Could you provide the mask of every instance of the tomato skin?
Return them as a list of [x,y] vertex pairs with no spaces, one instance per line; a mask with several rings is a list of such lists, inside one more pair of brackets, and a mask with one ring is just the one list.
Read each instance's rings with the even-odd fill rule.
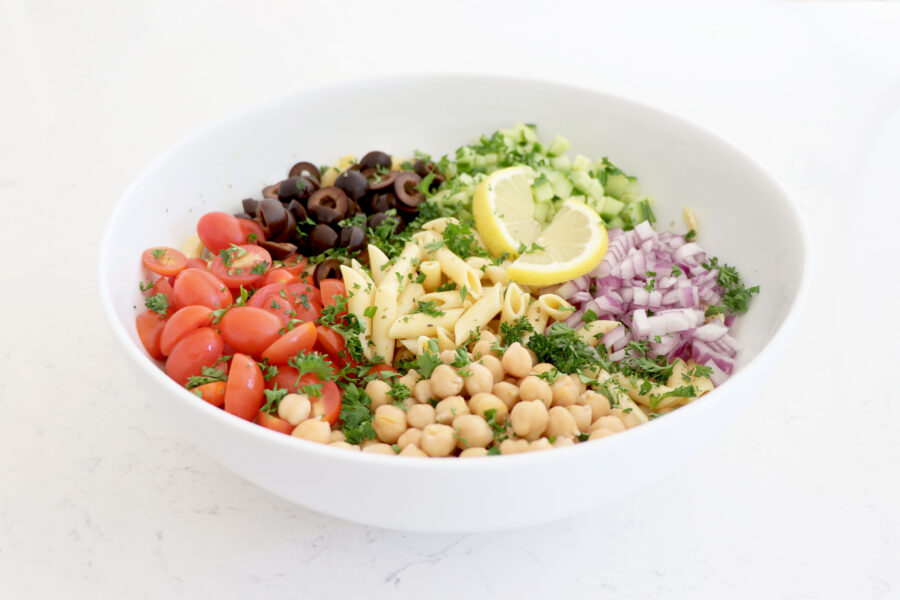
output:
[[222,355],[224,344],[221,336],[212,328],[204,327],[190,332],[173,347],[166,361],[166,373],[181,386],[185,386],[190,376],[198,376],[202,374],[202,367],[214,367]]
[[264,404],[264,394],[265,384],[262,372],[259,367],[253,359],[241,353],[236,353],[232,360],[225,391],[224,408],[228,412],[246,420],[251,421],[256,417],[260,409]]
[[396,369],[390,365],[383,363],[372,365],[369,369],[369,374],[386,372],[395,373],[399,373]]
[[165,247],[153,247],[144,251],[142,255],[142,261],[145,267],[154,272],[165,277],[173,276],[177,274],[186,267],[187,260],[186,256],[181,252],[173,248]]
[[187,258],[187,268],[198,268],[204,270],[208,270],[209,266],[208,262],[201,258]]
[[229,310],[222,317],[219,324],[223,339],[238,352],[258,357],[280,336],[279,330],[283,327],[282,321],[275,314],[259,308],[247,306],[241,306]]
[[[273,295],[277,295],[283,298],[289,298],[286,288],[283,284],[277,283],[261,286],[260,286],[247,302],[247,306],[252,306],[258,308],[262,308],[265,306],[269,296]],[[284,290],[284,294],[280,293]]]
[[290,423],[276,416],[272,415],[260,410],[256,420],[257,424],[278,432],[290,435],[295,427]]
[[307,265],[307,261],[306,257],[296,254],[290,254],[281,261],[285,268],[291,273],[296,276],[301,276]]
[[322,306],[322,298],[320,290],[306,282],[298,283],[286,285],[288,297],[296,307],[303,306],[304,295],[306,301],[311,304]]
[[331,358],[332,361],[342,364],[346,362],[344,354],[346,346],[344,338],[340,333],[326,326],[317,325],[317,338],[316,345]]
[[200,305],[192,305],[180,308],[167,320],[160,339],[159,347],[162,354],[168,355],[176,343],[193,330],[209,325],[212,318],[212,310],[208,307]]
[[224,403],[226,386],[226,382],[220,381],[215,381],[195,387],[192,391],[195,393],[199,391],[203,400],[219,408],[223,407]]
[[301,379],[301,385],[306,385],[322,383],[321,393],[321,397],[310,396],[310,400],[312,404],[312,409],[311,416],[316,417],[321,416],[333,426],[339,418],[342,403],[341,398],[340,390],[334,381],[330,380],[323,382],[314,374],[306,374]]
[[147,310],[136,316],[136,328],[141,341],[149,355],[155,359],[160,360],[164,359],[165,355],[161,352],[160,345],[161,335],[167,322],[165,316],[160,315],[154,311]]
[[258,283],[259,287],[261,288],[269,285],[282,283],[285,284],[294,283],[298,280],[295,275],[285,268],[276,268],[268,271]]
[[201,217],[197,225],[197,234],[203,244],[213,255],[217,255],[220,250],[227,248],[232,244],[238,245],[244,243],[245,235],[237,218],[224,212],[210,212]]
[[254,273],[253,269],[262,264],[264,269],[271,265],[271,257],[268,251],[259,246],[251,244],[239,245],[241,252],[229,250],[225,250],[230,256],[231,265],[226,265],[224,257],[220,254],[215,257],[210,265],[210,271],[225,283],[230,289],[236,289],[241,286],[249,288],[262,278],[264,273]]
[[287,299],[271,294],[265,306],[261,307],[266,311],[271,313],[278,317],[282,322],[282,324],[286,326],[291,319],[294,318],[295,311],[293,306]]
[[175,296],[173,287],[168,278],[162,277],[155,281],[153,285],[147,294],[147,296],[152,296],[161,293],[166,295],[167,302],[169,307],[174,307],[175,301]]
[[239,244],[255,244],[261,241],[265,241],[264,233],[260,225],[251,220],[242,218],[237,218],[240,227],[243,235],[243,240]]
[[342,280],[336,279],[322,279],[319,284],[322,300],[324,306],[331,306],[336,304],[338,296],[346,296],[346,291]]
[[217,277],[208,271],[194,268],[187,268],[176,277],[174,288],[174,303],[176,308],[192,305],[201,305],[216,309],[226,307],[232,304],[233,296],[225,284]]
[[315,324],[311,322],[306,322],[281,336],[268,347],[261,355],[263,359],[268,359],[271,364],[284,364],[288,362],[292,356],[303,350],[309,350],[314,346],[317,336],[317,332]]

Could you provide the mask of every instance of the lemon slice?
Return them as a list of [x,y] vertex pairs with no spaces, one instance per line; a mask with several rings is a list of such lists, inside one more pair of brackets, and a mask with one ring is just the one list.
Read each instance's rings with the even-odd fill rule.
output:
[[534,202],[531,189],[531,180],[527,170],[519,165],[495,171],[478,185],[473,196],[473,212],[477,230],[488,249],[494,256],[501,256],[504,252],[516,257],[521,244],[529,245],[540,235],[540,225],[534,218]]
[[600,216],[590,206],[569,198],[564,203],[549,225],[534,241],[542,249],[522,254],[507,269],[508,278],[518,283],[536,286],[546,286],[568,281],[592,271],[602,260],[608,248],[608,236]]

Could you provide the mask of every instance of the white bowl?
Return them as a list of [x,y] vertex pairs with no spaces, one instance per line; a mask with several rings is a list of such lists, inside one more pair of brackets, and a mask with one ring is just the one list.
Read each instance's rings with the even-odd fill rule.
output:
[[[538,81],[464,76],[427,76],[365,81],[303,93],[255,107],[189,136],[154,161],[129,187],[114,210],[101,242],[98,279],[103,306],[114,332],[142,381],[195,443],[228,468],[271,492],[311,509],[353,521],[401,530],[455,532],[512,528],[559,519],[605,504],[645,485],[690,457],[733,420],[762,386],[781,353],[809,285],[809,244],[799,213],[780,185],[754,160],[725,141],[678,118],[633,101],[593,91]],[[263,185],[279,181],[296,160],[328,163],[345,154],[378,149],[405,156],[417,149],[439,156],[516,121],[535,123],[544,139],[560,133],[572,141],[572,153],[610,157],[628,173],[638,175],[642,191],[656,195],[657,228],[684,230],[680,212],[687,203],[697,214],[703,249],[738,267],[746,281],[762,286],[747,315],[740,318],[737,336],[742,345],[735,374],[716,391],[661,419],[604,440],[544,452],[473,459],[426,460],[357,453],[303,441],[251,424],[215,408],[172,382],[142,348],[133,321],[142,301],[137,284],[142,277],[140,253],[153,244],[180,247],[202,214],[210,210],[236,211],[242,198],[258,195]]]

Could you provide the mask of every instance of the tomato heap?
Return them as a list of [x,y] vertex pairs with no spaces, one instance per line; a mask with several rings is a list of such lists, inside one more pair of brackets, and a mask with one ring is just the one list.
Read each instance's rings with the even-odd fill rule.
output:
[[137,332],[149,355],[165,363],[165,371],[172,379],[206,401],[241,418],[290,435],[293,426],[276,415],[277,402],[287,393],[304,393],[312,400],[312,414],[334,425],[341,414],[341,391],[336,381],[352,381],[386,368],[368,364],[347,342],[358,342],[351,326],[354,317],[346,312],[346,292],[341,279],[322,279],[318,283],[306,272],[307,258],[294,254],[274,262],[267,250],[255,243],[266,240],[258,223],[220,212],[205,214],[198,223],[197,234],[214,259],[190,258],[174,248],[156,247],[146,250],[141,258],[145,267],[159,276],[155,281],[141,284],[147,309],[136,317]]

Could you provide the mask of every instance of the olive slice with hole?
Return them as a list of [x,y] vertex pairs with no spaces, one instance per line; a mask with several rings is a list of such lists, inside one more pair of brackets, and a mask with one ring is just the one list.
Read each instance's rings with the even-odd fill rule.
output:
[[330,186],[319,190],[310,197],[307,206],[308,213],[316,222],[324,224],[334,224],[347,216],[349,212],[351,202],[346,193],[338,187]]
[[364,156],[359,162],[360,168],[364,171],[369,168],[376,169],[380,168],[390,170],[392,163],[392,159],[387,153],[380,151],[371,151]]
[[343,264],[341,260],[337,258],[328,258],[319,263],[315,268],[313,274],[313,276],[316,284],[318,287],[323,279],[342,279],[342,274],[340,268]]
[[416,188],[421,183],[422,179],[419,175],[413,172],[400,172],[394,182],[394,189],[397,199],[397,209],[405,211],[417,211],[419,204],[425,200],[425,195]]
[[378,193],[370,194],[361,201],[361,205],[370,213],[382,213],[394,207],[396,198],[392,192],[387,192],[383,193]]
[[392,233],[395,234],[399,233],[405,228],[405,224],[399,217],[385,214],[384,212],[379,212],[368,217],[366,225],[371,229],[375,229],[387,220],[389,220],[395,224]]
[[256,219],[262,229],[267,239],[273,239],[283,232],[287,224],[288,214],[281,202],[276,199],[271,198],[267,198],[260,202],[258,214]]
[[297,176],[286,179],[279,184],[278,193],[279,200],[286,203],[292,200],[296,200],[304,202],[318,189],[317,183],[306,177]]
[[354,225],[349,227],[345,227],[341,230],[339,238],[339,246],[346,248],[350,253],[360,251],[365,246],[366,238],[365,230],[361,227]]
[[315,165],[309,162],[301,161],[292,166],[289,172],[289,177],[294,177],[307,176],[313,179],[318,183],[321,181],[321,174],[319,168]]
[[242,200],[242,204],[243,212],[251,216],[249,218],[256,218],[260,201],[252,198],[247,198]]
[[262,189],[262,194],[263,198],[267,198],[278,199],[278,189],[280,185],[280,181],[279,183],[266,186]]
[[318,224],[312,230],[309,235],[309,247],[312,253],[317,255],[322,253],[327,250],[336,246],[338,242],[338,235],[336,231],[328,225],[322,224]]
[[384,190],[392,187],[395,180],[399,172],[393,171],[380,173],[375,169],[369,168],[361,172],[367,179],[369,191],[375,191]]
[[355,201],[359,200],[365,193],[368,188],[368,181],[364,175],[358,171],[351,169],[347,169],[336,178],[334,185],[346,193],[348,197]]
[[268,251],[273,259],[277,260],[281,260],[293,253],[297,251],[297,246],[292,243],[285,242],[261,241],[257,244]]
[[293,215],[295,219],[298,224],[305,222],[308,217],[307,209],[301,203],[296,200],[292,200],[286,207],[289,212]]

